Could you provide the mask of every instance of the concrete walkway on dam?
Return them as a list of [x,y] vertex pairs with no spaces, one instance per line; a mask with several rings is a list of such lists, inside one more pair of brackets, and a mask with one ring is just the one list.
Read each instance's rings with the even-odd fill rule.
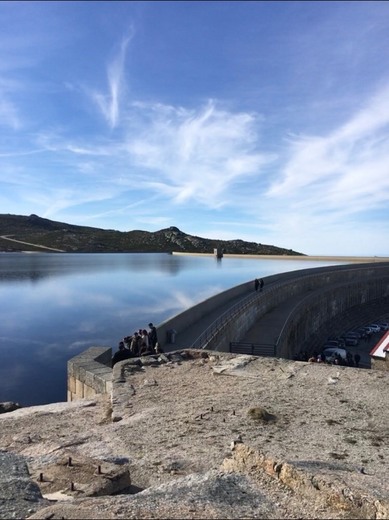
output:
[[176,350],[184,348],[190,348],[193,344],[207,328],[211,326],[222,314],[226,312],[232,307],[246,297],[249,293],[245,294],[247,295],[237,297],[230,300],[223,305],[215,308],[205,316],[193,323],[183,331],[177,331],[174,344],[165,344],[164,349],[167,353]]
[[[305,294],[300,294],[285,301],[259,319],[241,340],[241,342],[268,344],[275,344],[276,341],[289,315],[296,305],[304,298]],[[223,305],[216,308],[201,319],[196,321],[184,330],[177,332],[174,344],[165,344],[164,348],[166,352],[191,347],[204,331],[209,327],[222,315],[229,310],[235,305],[254,293],[254,285],[252,291],[248,291],[245,295],[234,298],[230,300]],[[266,294],[272,285],[264,288],[261,293],[257,293],[259,298],[266,298]]]

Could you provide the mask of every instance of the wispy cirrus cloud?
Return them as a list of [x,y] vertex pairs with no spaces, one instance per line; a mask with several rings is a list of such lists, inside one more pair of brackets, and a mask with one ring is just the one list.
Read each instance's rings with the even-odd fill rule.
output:
[[108,93],[106,94],[96,91],[91,91],[91,96],[112,129],[116,127],[120,118],[120,104],[122,92],[124,86],[124,82],[123,78],[125,70],[125,60],[128,46],[134,35],[134,29],[131,27],[128,35],[122,39],[119,52],[115,57],[108,65],[107,69]]
[[252,113],[227,111],[218,107],[215,101],[210,100],[206,105],[192,110],[158,104],[152,105],[141,103],[134,104],[137,114],[137,124],[129,129],[125,148],[133,164],[148,173],[146,183],[149,188],[170,198],[174,203],[182,204],[192,200],[213,208],[222,206],[231,200],[229,188],[253,176],[260,176],[263,166],[274,160],[274,154],[258,152],[260,117]]
[[[251,198],[246,200],[247,213],[251,215],[254,222],[259,223],[262,239],[271,242],[273,236],[277,236],[280,244],[308,253],[325,251],[334,248],[333,244],[342,244],[345,250],[361,250],[360,237],[364,237],[364,244],[372,250],[382,242],[382,237],[389,229],[389,225],[382,222],[378,228],[371,223],[387,214],[389,204],[389,89],[383,89],[373,95],[345,121],[326,135],[309,135],[289,137],[284,156],[281,151],[277,169],[273,171],[272,182],[263,193],[260,206]],[[320,245],[316,238],[320,234]]]
[[389,179],[389,89],[384,89],[372,97],[361,110],[327,136],[309,136],[295,137],[290,143],[288,158],[279,178],[273,183],[267,194],[269,197],[296,196],[303,194],[303,190],[316,190],[317,196],[321,201],[325,196],[328,203],[336,203],[338,199],[359,202],[361,195],[377,192],[378,185],[381,196],[388,197]]
[[19,130],[21,123],[20,116],[16,107],[14,103],[11,101],[0,91],[0,126],[4,126],[9,127],[14,130]]

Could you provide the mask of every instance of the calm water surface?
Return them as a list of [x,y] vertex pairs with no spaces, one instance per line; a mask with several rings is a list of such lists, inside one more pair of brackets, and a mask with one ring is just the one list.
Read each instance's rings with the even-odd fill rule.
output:
[[321,262],[298,260],[271,260],[240,258],[223,258],[220,262],[213,257],[181,256],[165,254],[103,254],[1,253],[0,261],[0,401],[16,401],[25,406],[66,400],[67,360],[91,346],[111,346],[115,350],[120,339],[140,328],[146,328],[150,321],[158,324],[193,305],[217,293],[254,278],[283,272],[329,265],[338,265],[342,262]]

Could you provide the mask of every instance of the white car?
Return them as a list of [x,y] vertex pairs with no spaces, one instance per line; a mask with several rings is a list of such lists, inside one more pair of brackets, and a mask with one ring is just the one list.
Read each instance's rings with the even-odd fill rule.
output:
[[370,324],[369,326],[373,331],[374,332],[379,332],[381,331],[381,327],[377,324],[373,323],[375,324]]
[[345,349],[341,348],[331,347],[327,347],[329,348],[325,348],[322,352],[324,355],[327,362],[333,362],[336,356],[337,355],[338,355],[345,360],[347,360],[347,352]]

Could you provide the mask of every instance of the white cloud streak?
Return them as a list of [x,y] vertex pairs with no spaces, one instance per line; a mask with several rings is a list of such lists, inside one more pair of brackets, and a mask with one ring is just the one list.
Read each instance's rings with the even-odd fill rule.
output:
[[136,104],[134,108],[138,109],[138,116],[143,120],[135,128],[131,128],[128,136],[126,149],[133,164],[148,171],[148,179],[146,183],[150,188],[172,199],[174,203],[183,204],[193,200],[206,206],[214,208],[223,206],[231,200],[229,189],[241,181],[261,174],[262,167],[275,159],[273,154],[258,153],[258,125],[259,119],[256,115],[242,112],[234,113],[219,109],[214,101],[209,101],[207,105],[197,110],[190,110],[159,105]]
[[21,121],[17,110],[15,105],[9,100],[0,92],[0,126],[4,126],[9,127],[14,130],[19,130],[21,126]]
[[93,99],[106,119],[109,125],[113,129],[118,125],[120,118],[120,104],[122,92],[124,85],[123,79],[125,68],[125,60],[128,46],[134,34],[132,27],[129,35],[122,40],[119,53],[117,55],[108,66],[107,71],[108,87],[109,93],[105,94],[95,91],[91,94]]
[[379,199],[387,199],[389,194],[389,89],[385,89],[376,95],[368,104],[346,123],[325,137],[307,137],[295,138],[290,145],[289,159],[282,171],[281,179],[276,180],[268,192],[269,197],[299,197],[303,189],[306,196],[316,190],[315,204],[318,200],[336,206],[346,201],[352,204],[352,211],[359,208],[355,206],[361,202],[361,197],[376,193]]

